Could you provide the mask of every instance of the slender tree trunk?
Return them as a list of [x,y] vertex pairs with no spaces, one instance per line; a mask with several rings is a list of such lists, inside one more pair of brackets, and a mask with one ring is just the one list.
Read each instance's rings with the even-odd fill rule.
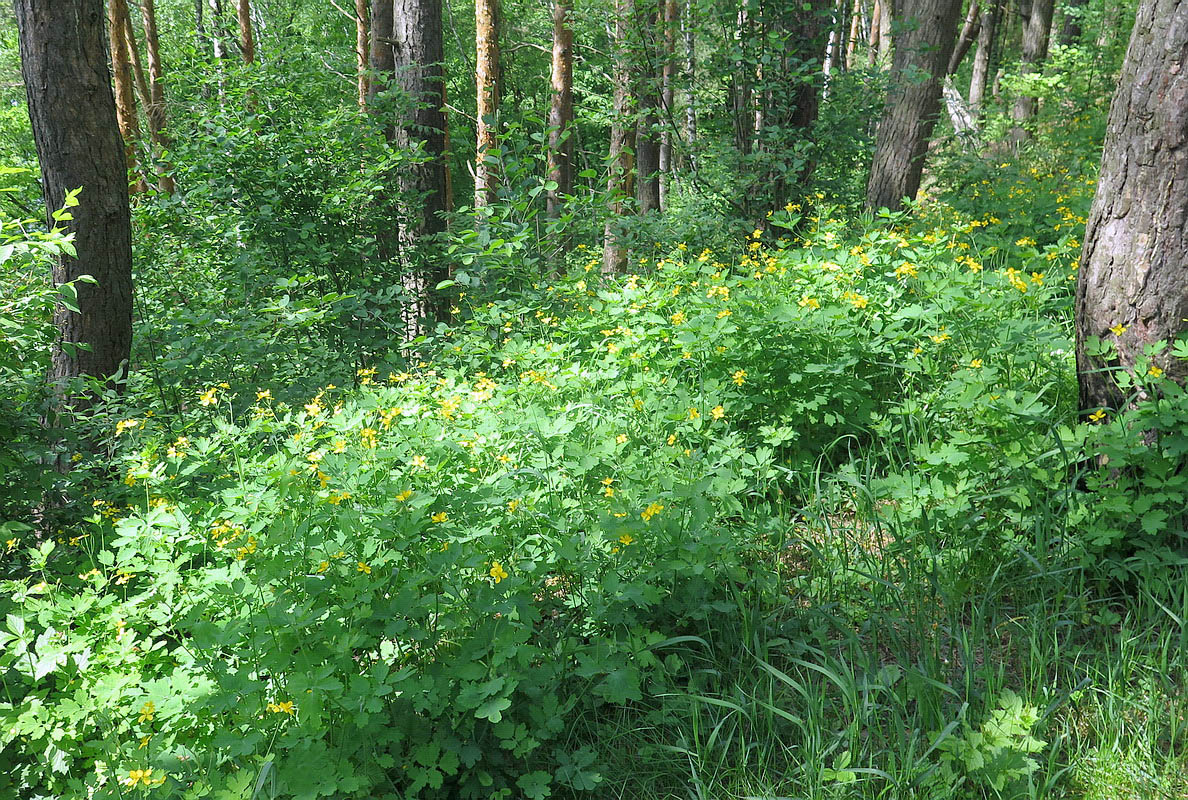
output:
[[369,38],[370,34],[368,22],[368,0],[355,0],[356,36],[357,91],[359,110],[366,110],[369,87],[369,81],[368,72],[370,56]]
[[969,91],[969,102],[971,110],[975,115],[980,114],[986,90],[995,38],[1001,0],[989,0],[981,10],[981,23],[979,29]]
[[1059,43],[1063,46],[1069,46],[1078,42],[1082,34],[1081,16],[1087,6],[1087,0],[1068,0],[1064,5],[1064,16],[1059,38]]
[[867,188],[866,206],[870,209],[885,207],[898,210],[904,197],[913,198],[918,190],[927,148],[940,106],[943,76],[952,53],[961,6],[960,0],[904,0],[902,12],[903,26],[894,51],[892,85],[878,130],[872,169]]
[[981,26],[980,7],[979,0],[971,1],[955,47],[947,68],[947,75],[954,75],[977,37]]
[[657,211],[660,206],[658,111],[660,101],[657,79],[658,57],[655,45],[658,13],[659,9],[654,0],[638,13],[636,18],[640,44],[638,48],[639,61],[632,70],[637,77],[635,84],[636,105],[639,114],[635,132],[636,183],[636,197],[638,210],[641,215]]
[[145,37],[149,82],[149,100],[145,105],[145,111],[148,122],[150,137],[157,150],[158,162],[156,166],[158,190],[167,194],[173,194],[177,188],[171,173],[172,167],[164,158],[163,153],[168,151],[172,146],[172,142],[164,132],[166,123],[163,75],[156,20],[154,0],[141,0],[141,14]]
[[[1022,76],[1040,71],[1047,55],[1054,5],[1054,0],[1032,0],[1030,14],[1023,35],[1023,44],[1020,62],[1020,69]],[[1031,136],[1025,125],[1035,116],[1038,100],[1035,96],[1022,94],[1015,98],[1012,108],[1012,118],[1015,124],[1011,134],[1012,142],[1019,143]]]
[[403,198],[421,202],[401,221],[397,241],[388,233],[380,231],[381,255],[388,260],[399,259],[402,267],[402,285],[409,300],[402,313],[407,337],[411,340],[426,332],[425,323],[441,313],[431,291],[447,275],[440,258],[414,259],[416,250],[445,228],[443,213],[447,210],[448,178],[445,157],[446,129],[441,0],[372,0],[370,53],[372,72],[384,78],[371,82],[368,109],[376,111],[376,96],[390,84],[411,100],[412,108],[405,117],[386,125],[386,135],[398,149],[409,149],[422,141],[427,161],[402,168],[392,177]]
[[553,0],[553,35],[551,77],[551,100],[548,121],[548,177],[557,187],[548,191],[546,201],[548,218],[559,219],[565,196],[572,194],[573,186],[572,152],[571,127],[573,116],[573,31],[571,25],[571,0]]
[[851,70],[855,67],[856,57],[856,48],[860,39],[862,27],[861,0],[854,0],[851,13],[848,36],[845,49],[845,62],[847,70]]
[[130,14],[124,16],[123,20],[125,32],[125,41],[127,45],[127,57],[130,64],[137,96],[146,112],[151,102],[151,96],[147,76],[139,52]]
[[692,0],[685,0],[685,13],[682,18],[683,34],[685,53],[686,106],[685,111],[685,146],[691,160],[695,147],[697,125],[696,108],[696,90],[695,86],[696,70],[695,37],[693,26],[694,22]]
[[255,60],[255,44],[251,16],[250,0],[237,0],[237,19],[239,31],[239,40],[241,53],[245,64],[252,64]]
[[602,270],[604,274],[620,273],[626,269],[627,254],[620,229],[620,221],[624,214],[624,200],[632,196],[633,157],[629,144],[629,138],[633,113],[630,86],[630,63],[629,46],[630,26],[634,13],[634,0],[615,0],[614,69],[614,116],[612,121],[609,156],[610,166],[608,178],[608,216],[604,233]]
[[669,186],[674,168],[673,147],[674,109],[676,66],[676,36],[679,23],[679,8],[677,0],[664,0],[664,53],[661,83],[661,131],[659,156],[660,202],[660,210],[664,211],[667,207]]
[[141,192],[147,188],[139,174],[136,149],[139,138],[139,125],[136,107],[132,71],[129,59],[129,45],[127,37],[129,26],[126,0],[110,0],[108,7],[108,27],[110,60],[115,89],[114,93],[118,126],[124,143],[125,157],[129,170],[134,176],[134,191]]
[[893,47],[893,40],[892,29],[894,0],[883,0],[879,7],[878,22],[879,27],[878,56],[880,63],[887,64],[890,60]]
[[874,67],[877,63],[881,47],[880,37],[883,0],[873,0],[873,5],[869,28],[870,32],[868,38],[868,67]]
[[65,397],[62,382],[83,375],[108,380],[108,385],[118,389],[128,366],[132,336],[131,238],[127,164],[119,129],[107,61],[102,0],[15,0],[21,62],[31,124],[39,160],[47,210],[61,208],[69,191],[84,187],[65,229],[73,234],[76,257],[60,256],[54,264],[53,279],[56,286],[88,274],[98,282],[77,284],[79,314],[59,305],[53,315],[60,335],[52,354],[50,379],[60,387],[59,396],[77,407],[89,404],[89,397]]
[[481,208],[494,201],[497,183],[498,161],[498,116],[502,86],[501,87],[499,40],[500,18],[499,0],[476,0],[476,51],[477,137],[475,172],[475,208]]
[[[1125,400],[1108,368],[1118,367],[1134,374],[1146,348],[1156,342],[1170,342],[1188,330],[1188,116],[1188,0],[1141,0],[1110,113],[1097,189],[1087,226],[1076,291],[1077,360],[1082,409],[1119,408]],[[1156,368],[1182,383],[1188,375],[1188,362],[1164,351],[1152,359]],[[1091,356],[1090,338],[1114,344],[1115,355]],[[1150,372],[1134,376],[1142,383],[1150,380]]]

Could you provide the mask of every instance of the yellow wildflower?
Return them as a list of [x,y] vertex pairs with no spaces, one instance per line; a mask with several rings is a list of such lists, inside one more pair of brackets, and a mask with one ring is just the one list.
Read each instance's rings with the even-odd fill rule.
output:
[[645,521],[650,521],[650,519],[659,513],[664,509],[663,505],[653,502],[647,506],[641,514],[641,518]]
[[266,707],[268,712],[275,713],[282,713],[290,715],[295,715],[295,709],[293,701],[285,701],[279,703],[273,702],[269,702]]
[[357,572],[363,573],[369,575],[371,574],[371,567],[364,562],[360,561],[357,564]]
[[493,578],[495,583],[497,584],[510,575],[508,574],[499,561],[497,561],[492,563],[491,567],[488,574]]

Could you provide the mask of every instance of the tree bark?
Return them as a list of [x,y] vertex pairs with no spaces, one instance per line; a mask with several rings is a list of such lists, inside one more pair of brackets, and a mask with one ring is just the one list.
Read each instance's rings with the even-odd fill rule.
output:
[[658,53],[655,46],[657,23],[659,9],[654,0],[643,8],[643,13],[637,13],[637,28],[640,45],[637,49],[639,58],[632,71],[637,77],[635,84],[636,105],[638,113],[635,135],[636,181],[636,196],[638,211],[642,216],[658,210],[660,206],[659,154],[660,144],[657,131],[660,100],[657,82]]
[[1082,33],[1081,17],[1087,5],[1087,0],[1068,0],[1064,5],[1064,17],[1059,38],[1059,44],[1066,47],[1076,43],[1080,40]]
[[961,6],[960,0],[905,0],[899,16],[903,23],[894,52],[892,64],[893,75],[887,103],[879,124],[872,169],[867,188],[866,206],[872,210],[882,207],[898,210],[904,197],[913,198],[918,190],[927,148],[940,106],[943,76],[953,49]]
[[146,52],[148,62],[149,100],[145,105],[145,112],[148,123],[150,138],[157,149],[157,174],[158,190],[167,194],[173,194],[176,190],[176,185],[171,173],[171,166],[162,155],[172,147],[172,142],[164,132],[166,125],[163,73],[156,20],[154,0],[141,0],[141,14],[145,37]]
[[615,0],[614,65],[613,83],[614,111],[610,136],[608,188],[607,192],[608,216],[604,232],[602,272],[606,274],[620,273],[626,269],[627,254],[619,227],[624,211],[624,200],[632,195],[633,155],[628,145],[633,113],[630,85],[629,37],[631,20],[634,15],[634,0]]
[[[1076,290],[1077,360],[1082,409],[1119,408],[1126,401],[1108,369],[1118,367],[1133,373],[1148,344],[1171,341],[1188,329],[1188,62],[1188,0],[1141,0],[1110,112],[1098,185],[1087,226]],[[1152,360],[1168,376],[1183,382],[1188,372],[1188,362],[1164,352]],[[1116,356],[1091,356],[1088,344],[1091,337],[1114,343]],[[1136,375],[1140,381],[1150,380],[1147,375]]]
[[88,274],[98,282],[77,284],[79,314],[58,305],[53,315],[60,334],[51,358],[50,378],[59,388],[59,397],[81,407],[90,404],[90,397],[64,397],[64,381],[81,376],[96,376],[118,390],[127,368],[132,337],[131,235],[127,167],[106,60],[103,0],[15,0],[21,62],[31,124],[40,163],[47,211],[62,207],[67,193],[81,186],[80,205],[72,209],[73,218],[64,224],[73,235],[77,257],[61,255],[54,264],[53,279],[56,286]]
[[981,23],[979,29],[969,91],[969,103],[971,111],[976,115],[980,114],[985,95],[991,62],[991,55],[993,50],[1001,0],[989,0],[981,11]]
[[[1055,0],[1032,0],[1030,14],[1023,32],[1023,42],[1020,63],[1020,71],[1023,76],[1040,71],[1047,54]],[[1035,96],[1022,94],[1015,98],[1012,108],[1012,118],[1015,124],[1011,134],[1012,141],[1019,143],[1031,136],[1025,125],[1035,116],[1038,100]]]
[[693,0],[685,0],[685,13],[682,18],[682,23],[685,54],[686,107],[685,114],[685,148],[691,160],[696,140],[697,121],[696,112],[696,93],[695,84],[696,70],[695,37],[693,26]]
[[868,66],[873,68],[876,64],[879,57],[881,46],[880,36],[881,26],[883,0],[873,0],[873,5],[870,23],[870,32],[868,38]]
[[553,32],[551,78],[551,100],[548,121],[548,179],[557,184],[555,188],[548,191],[546,199],[546,214],[551,219],[559,219],[565,196],[572,194],[573,186],[572,150],[571,127],[573,119],[573,31],[571,25],[571,0],[553,0]]
[[667,207],[669,186],[674,168],[673,147],[675,86],[677,62],[676,57],[676,36],[679,25],[679,6],[676,0],[664,0],[664,51],[661,82],[661,128],[659,158],[660,198],[660,210],[664,211]]
[[239,33],[239,40],[242,57],[245,64],[252,64],[255,60],[255,44],[252,25],[250,0],[237,0],[236,10]]
[[369,38],[370,34],[368,22],[368,0],[355,0],[356,34],[357,92],[359,110],[366,110],[369,87],[369,79],[368,72],[370,56]]
[[477,133],[475,175],[475,208],[481,208],[494,201],[496,195],[498,151],[498,115],[502,88],[501,83],[499,43],[500,15],[499,0],[476,0],[476,59]]
[[134,191],[142,193],[147,187],[139,175],[136,149],[139,138],[139,124],[136,106],[131,65],[129,59],[129,45],[127,34],[129,27],[128,18],[129,14],[126,0],[108,0],[108,27],[111,68],[114,81],[114,94],[118,126],[124,143],[125,158],[129,171],[133,176]]
[[855,65],[855,55],[862,29],[862,9],[861,0],[854,0],[851,12],[848,37],[845,49],[845,64],[847,69],[853,69]]
[[979,33],[981,24],[979,0],[972,0],[967,13],[946,71],[949,76],[955,74]]

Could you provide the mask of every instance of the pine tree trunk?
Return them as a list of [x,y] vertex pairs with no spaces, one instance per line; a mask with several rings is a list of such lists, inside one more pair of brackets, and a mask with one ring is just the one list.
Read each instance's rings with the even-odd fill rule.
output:
[[[108,70],[102,0],[15,0],[22,73],[28,101],[28,110],[40,164],[46,207],[51,210],[62,207],[67,192],[84,187],[66,229],[73,233],[77,257],[60,256],[53,267],[53,279],[56,286],[89,274],[98,282],[77,284],[79,314],[58,305],[53,316],[60,335],[52,355],[50,379],[61,387],[64,380],[82,376],[99,377],[116,389],[126,372],[132,337],[131,237],[127,167]],[[81,407],[89,404],[88,397],[63,398]]]
[[861,0],[854,0],[851,13],[848,35],[845,50],[845,65],[848,70],[852,70],[855,66],[855,60],[856,47],[859,42],[862,29],[862,12]]
[[[1032,0],[1030,14],[1023,32],[1023,42],[1020,63],[1020,71],[1022,75],[1027,75],[1041,70],[1047,55],[1054,5],[1054,0]],[[1029,138],[1030,134],[1025,126],[1035,115],[1038,102],[1036,96],[1020,95],[1015,98],[1012,109],[1012,118],[1015,124],[1011,134],[1012,140],[1017,143]]]
[[149,92],[149,101],[145,103],[145,112],[148,123],[150,138],[157,150],[158,162],[156,167],[158,190],[166,194],[173,194],[176,190],[176,185],[171,173],[172,166],[162,159],[162,151],[168,151],[172,146],[172,142],[164,132],[166,123],[164,87],[154,0],[142,0],[141,12],[148,64]]
[[355,0],[356,32],[357,92],[359,110],[366,110],[369,87],[369,80],[368,71],[370,58],[368,14],[368,0]]
[[986,90],[999,13],[999,4],[1002,0],[989,0],[981,11],[981,22],[978,35],[969,91],[969,103],[971,111],[976,115],[980,114]]
[[947,68],[947,75],[954,75],[977,37],[981,26],[980,5],[978,0],[972,0],[969,7],[955,47]]
[[624,200],[632,195],[633,156],[629,144],[633,112],[630,87],[630,65],[629,44],[630,26],[634,13],[634,0],[615,0],[614,69],[613,81],[614,113],[611,130],[609,156],[610,165],[607,196],[608,216],[604,233],[602,270],[604,274],[622,273],[626,268],[627,254],[620,230],[620,221],[624,213]]
[[867,188],[866,206],[870,209],[887,208],[898,209],[904,197],[913,198],[919,187],[925,155],[940,106],[943,76],[953,49],[961,6],[960,0],[905,0],[900,16],[902,23],[892,62],[892,81],[886,106],[879,124],[872,169]]
[[868,67],[874,67],[878,61],[881,48],[881,41],[880,37],[882,25],[882,16],[883,0],[874,0],[870,22],[870,32],[868,38]]
[[475,208],[481,208],[494,201],[497,183],[498,153],[497,117],[500,103],[501,88],[499,44],[500,12],[498,0],[476,0],[476,59],[477,135],[475,171]]
[[239,31],[239,40],[241,53],[245,64],[252,64],[255,60],[255,43],[252,25],[250,0],[237,0],[237,19]]
[[136,150],[139,137],[139,123],[137,114],[131,65],[129,59],[129,45],[127,37],[129,26],[127,0],[110,0],[108,7],[108,21],[109,49],[114,86],[114,93],[118,126],[124,143],[126,163],[133,178],[134,192],[146,191],[147,187],[139,174]]
[[570,128],[573,120],[573,32],[570,19],[571,9],[570,0],[554,0],[553,11],[553,32],[551,78],[551,100],[548,121],[548,179],[557,184],[556,188],[548,191],[546,201],[548,218],[559,219],[565,196],[572,194],[572,141]]
[[[1148,344],[1171,341],[1188,329],[1188,109],[1188,0],[1141,0],[1110,112],[1098,185],[1087,226],[1076,291],[1077,360],[1082,409],[1119,408],[1125,400],[1107,369],[1118,366],[1133,373]],[[1156,366],[1182,383],[1188,374],[1188,362],[1164,352],[1153,359]],[[1116,357],[1090,356],[1089,339],[1114,343]]]

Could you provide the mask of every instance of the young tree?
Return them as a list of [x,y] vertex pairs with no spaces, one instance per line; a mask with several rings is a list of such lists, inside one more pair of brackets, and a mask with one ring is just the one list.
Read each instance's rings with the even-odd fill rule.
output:
[[239,41],[241,53],[245,64],[252,64],[255,60],[255,43],[252,25],[250,0],[237,0],[236,10],[239,33]]
[[892,81],[886,106],[878,127],[873,164],[867,187],[866,205],[870,209],[899,208],[904,197],[914,197],[919,187],[924,158],[939,109],[943,77],[953,49],[962,0],[903,0],[896,16],[901,20],[892,61]]
[[[54,315],[60,336],[53,352],[50,379],[60,386],[65,380],[85,375],[105,379],[117,389],[127,370],[132,337],[131,234],[127,168],[106,59],[103,0],[15,0],[20,56],[29,114],[40,165],[47,209],[60,208],[69,192],[82,186],[81,203],[66,226],[74,235],[75,257],[62,255],[54,265],[53,280],[58,285],[89,274],[97,282],[78,284],[78,313],[58,305]],[[72,399],[83,405],[90,401],[85,397]]]
[[570,135],[573,118],[573,31],[571,25],[571,0],[553,0],[553,34],[551,76],[551,87],[552,91],[548,121],[548,178],[557,186],[547,192],[547,215],[554,220],[560,216],[564,196],[571,194],[573,189],[572,146]]
[[[1076,291],[1077,360],[1082,409],[1122,406],[1124,399],[1108,369],[1116,366],[1133,373],[1148,344],[1172,340],[1188,330],[1188,161],[1188,0],[1141,0],[1110,112],[1098,185],[1087,226]],[[1181,381],[1188,375],[1188,361],[1164,355],[1155,356],[1156,368]],[[1114,344],[1114,355],[1100,357],[1089,345],[1091,338]]]
[[[1024,76],[1038,72],[1047,56],[1055,0],[1032,0],[1030,11],[1023,33],[1022,52],[1020,62],[1020,72]],[[1015,124],[1011,134],[1012,140],[1017,143],[1031,136],[1025,126],[1035,115],[1038,101],[1034,95],[1020,94],[1015,98],[1012,108],[1012,118]]]
[[624,213],[624,200],[632,195],[633,156],[629,145],[630,121],[633,115],[630,82],[629,40],[631,19],[634,15],[634,0],[615,0],[614,59],[613,87],[614,107],[610,140],[608,184],[607,188],[608,216],[604,232],[602,272],[606,274],[621,272],[626,268],[627,254],[619,229],[620,219]]
[[366,109],[369,86],[369,77],[368,72],[370,55],[369,38],[370,34],[368,22],[368,0],[355,0],[356,46],[357,79],[358,106],[362,110]]
[[499,0],[476,0],[476,58],[477,134],[475,172],[475,208],[484,207],[494,200],[497,180],[497,152],[498,147],[497,120],[502,90],[499,45],[500,15]]
[[660,210],[666,210],[670,179],[674,170],[673,148],[675,87],[677,66],[676,57],[676,34],[680,23],[678,0],[664,0],[664,29],[663,33],[664,43],[661,84],[661,129],[659,159],[658,163],[660,179]]
[[971,0],[970,4],[953,52],[950,58],[946,74],[951,75],[955,74],[978,35],[981,26],[980,5],[979,0]]
[[[128,35],[130,28],[128,20],[129,14],[126,0],[108,0],[108,22],[109,48],[114,87],[117,122],[124,144],[126,162],[130,172],[137,172],[136,148],[140,133],[134,91]],[[145,191],[147,187],[142,179],[137,176],[134,185],[137,192]]]
[[981,11],[981,21],[978,33],[969,91],[969,101],[970,109],[975,115],[979,113],[984,100],[999,14],[1000,0],[987,0]]

